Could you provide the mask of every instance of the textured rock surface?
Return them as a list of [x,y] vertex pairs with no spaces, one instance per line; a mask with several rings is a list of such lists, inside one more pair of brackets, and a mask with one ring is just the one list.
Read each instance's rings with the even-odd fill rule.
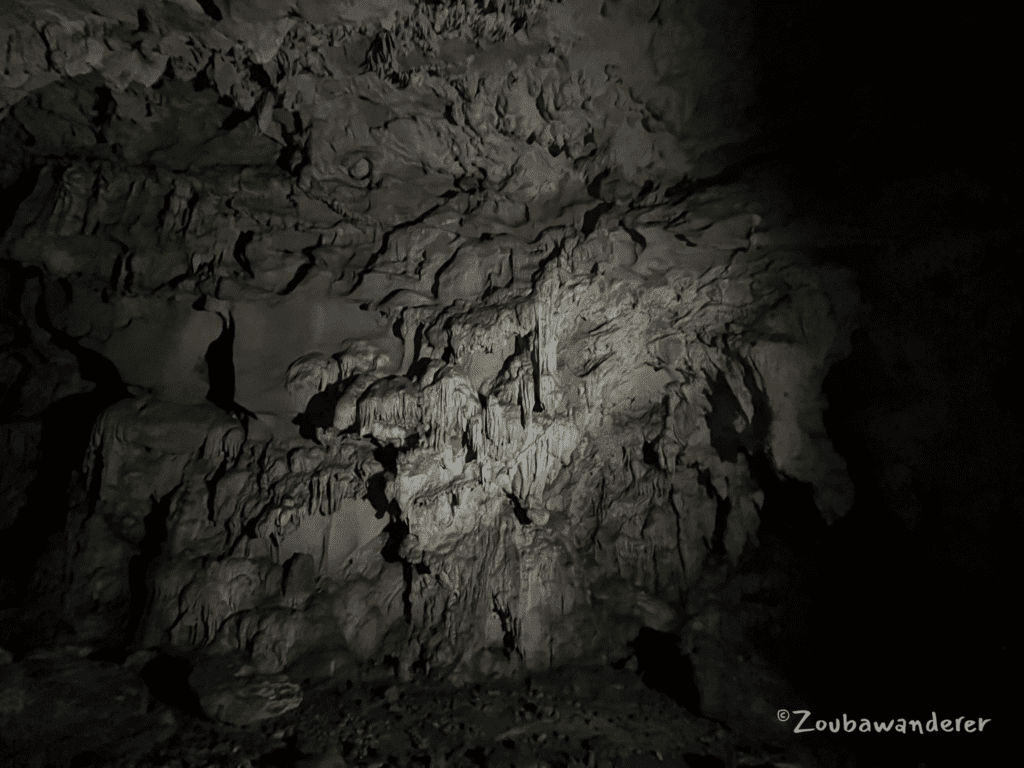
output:
[[[711,64],[727,53],[699,41],[703,13],[722,14],[717,7],[521,3],[353,7],[336,18],[309,3],[293,14],[238,2],[212,26],[198,6],[141,6],[130,18],[83,15],[69,6],[49,20],[10,26],[11,51],[42,45],[52,54],[8,63],[8,123],[32,134],[39,159],[73,143],[79,156],[69,167],[45,161],[3,241],[11,259],[37,266],[39,334],[67,333],[75,347],[101,353],[134,396],[107,409],[94,425],[83,476],[93,500],[75,513],[63,613],[77,641],[249,649],[261,670],[278,672],[323,638],[341,632],[357,657],[394,653],[407,675],[415,666],[452,672],[489,646],[509,649],[530,669],[620,647],[630,630],[593,634],[594,582],[619,578],[630,591],[612,611],[631,627],[671,625],[659,600],[678,601],[716,547],[736,561],[756,534],[761,497],[746,456],[763,452],[775,472],[813,484],[822,513],[834,520],[852,504],[851,483],[821,429],[820,384],[833,360],[845,354],[858,303],[851,273],[799,255],[810,239],[774,234],[788,223],[777,195],[749,183],[694,191],[673,186],[718,144],[739,140],[745,127],[723,107],[745,85],[740,73],[722,83]],[[398,582],[370,560],[387,539],[407,571]],[[693,53],[686,67],[663,54],[681,45]],[[374,540],[388,521],[398,533]]]
[[[306,687],[359,684],[393,716],[413,679],[465,689],[575,664],[630,669],[689,709],[684,745],[665,737],[647,758],[734,760],[734,743],[707,722],[725,722],[755,755],[758,742],[788,749],[773,713],[815,686],[798,662],[809,610],[798,596],[814,591],[843,635],[843,601],[825,592],[835,582],[854,592],[873,561],[872,526],[841,548],[835,532],[873,523],[898,551],[903,533],[936,525],[934,562],[953,564],[958,540],[986,563],[984,540],[1021,509],[997,468],[1020,447],[1019,430],[1005,428],[1008,371],[989,361],[1010,350],[1021,301],[1002,286],[988,309],[978,299],[993,273],[977,259],[1019,240],[981,215],[955,233],[940,229],[964,208],[999,196],[956,176],[891,190],[873,211],[844,187],[849,210],[831,211],[823,183],[787,183],[791,168],[757,154],[764,131],[798,145],[808,133],[799,105],[772,107],[784,74],[754,32],[804,24],[809,11],[744,3],[611,0],[388,1],[254,0],[16,0],[0,10],[0,184],[13,201],[0,212],[0,642],[11,649],[2,711],[19,718],[28,651],[41,646],[96,648],[71,664],[98,691],[109,659],[157,659],[139,672],[152,690],[161,663],[192,686],[173,706],[227,729],[299,717]],[[594,768],[600,749],[547,758],[504,742],[609,739],[627,763],[642,746],[609,714],[562,717],[534,703],[521,713],[485,707],[481,731],[509,765],[547,759]],[[441,765],[456,752],[438,743],[310,744],[289,756],[331,764],[417,754]],[[812,161],[849,168],[858,156],[853,141]],[[971,589],[946,576],[942,592],[965,600]],[[889,586],[882,567],[866,591]]]
[[202,709],[212,720],[233,725],[243,726],[274,718],[298,707],[302,701],[301,688],[282,674],[271,675],[261,674],[251,665],[242,660],[220,656],[197,662],[189,678],[189,685],[196,694]]

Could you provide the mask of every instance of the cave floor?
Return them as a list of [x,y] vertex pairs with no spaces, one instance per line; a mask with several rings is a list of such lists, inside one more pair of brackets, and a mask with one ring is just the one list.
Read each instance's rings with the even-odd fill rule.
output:
[[405,684],[380,676],[358,682],[336,680],[306,689],[302,706],[277,718],[253,726],[236,727],[215,723],[180,710],[173,711],[178,725],[174,735],[144,754],[79,761],[80,766],[116,766],[120,768],[264,768],[294,766],[323,768],[405,766],[459,768],[463,766],[633,768],[648,766],[759,766],[807,764],[770,747],[755,746],[715,722],[697,717],[665,695],[649,688],[636,673],[609,668],[598,671],[555,671],[516,680],[500,680],[457,687],[420,680]]

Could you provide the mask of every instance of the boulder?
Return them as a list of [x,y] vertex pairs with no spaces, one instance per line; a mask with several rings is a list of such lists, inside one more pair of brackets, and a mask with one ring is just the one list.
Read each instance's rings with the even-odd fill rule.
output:
[[215,721],[232,725],[244,726],[275,718],[300,706],[303,697],[301,687],[293,682],[284,674],[259,674],[253,666],[238,656],[211,656],[202,657],[189,676],[189,686],[196,694],[203,712]]

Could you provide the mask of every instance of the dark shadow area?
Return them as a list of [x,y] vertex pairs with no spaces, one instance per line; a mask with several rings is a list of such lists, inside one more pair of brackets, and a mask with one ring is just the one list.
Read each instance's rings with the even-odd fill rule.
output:
[[[68,396],[49,405],[41,415],[41,439],[36,478],[27,490],[28,502],[22,514],[0,539],[0,561],[6,586],[4,591],[14,602],[24,598],[41,559],[50,548],[59,545],[56,539],[65,529],[68,517],[71,482],[81,467],[94,423],[102,412],[117,401],[130,396],[115,365],[101,354],[81,345],[78,339],[53,326],[46,311],[42,271],[35,266],[22,270],[16,292],[20,297],[26,281],[38,277],[40,281],[40,298],[35,309],[36,324],[49,334],[51,343],[75,356],[82,379],[96,385],[92,391]],[[31,631],[30,627],[5,626],[3,643],[14,651],[20,646],[15,637]]]
[[592,234],[596,229],[602,215],[615,207],[613,203],[602,202],[587,211],[584,215],[581,230],[582,234],[586,236]]
[[[222,131],[230,132],[245,122],[251,117],[250,113],[235,108],[232,113],[224,120],[220,128]],[[243,239],[244,235],[238,239],[243,245],[248,243]],[[244,264],[248,272],[251,268]],[[249,240],[251,242],[251,233],[244,233],[250,235]],[[238,258],[238,254],[236,251],[236,258]]]
[[642,627],[636,639],[628,644],[635,654],[638,666],[637,671],[647,686],[666,695],[680,705],[695,714],[699,712],[697,689],[693,682],[693,668],[690,659],[681,654],[678,635],[658,631],[647,627]]
[[306,756],[294,747],[290,745],[275,750],[262,756],[254,765],[260,768],[292,768]]
[[610,174],[610,169],[606,168],[597,174],[590,182],[587,187],[588,194],[595,200],[602,200],[600,190],[601,184]]
[[399,453],[399,449],[391,444],[376,444],[373,452],[373,456],[383,467],[385,472],[395,475],[397,472],[397,460]]
[[410,531],[408,525],[404,520],[393,518],[382,530],[388,534],[388,538],[381,552],[382,556],[386,562],[393,563],[401,560],[400,553],[401,544]]
[[152,696],[165,705],[197,718],[205,718],[195,692],[189,687],[188,679],[192,669],[191,664],[186,659],[161,653],[142,668],[139,674]]
[[828,527],[814,502],[811,484],[788,478],[780,478],[772,467],[770,459],[761,452],[748,457],[751,474],[764,494],[764,501],[759,512],[760,520],[758,535],[772,535],[777,537],[795,552],[799,554],[810,554],[818,544]]
[[683,754],[685,768],[725,768],[725,764],[721,759],[711,755],[704,755],[693,753]]
[[301,284],[315,264],[315,262],[311,261],[299,266],[291,279],[288,283],[278,294],[280,296],[285,296],[291,293]]
[[196,0],[204,12],[211,20],[218,22],[223,19],[222,13],[214,0]]
[[75,755],[68,764],[68,768],[91,768],[102,765],[104,760],[104,756],[97,752],[90,750]]
[[[255,274],[246,254],[246,248],[254,239],[255,233],[251,231],[247,231],[239,234],[233,249],[233,256],[235,260],[250,278],[254,278]],[[235,114],[240,114],[247,117],[246,113],[240,113],[236,110]],[[225,125],[230,124],[231,118],[229,118]]]
[[248,68],[250,76],[255,83],[264,89],[269,89],[273,88],[275,84],[271,79],[265,68],[261,65],[257,63],[251,63]]
[[[1020,509],[1014,500],[1016,481],[1007,478],[996,509],[960,509],[960,496],[974,496],[970,487],[959,490],[955,478],[940,487],[911,480],[908,498],[895,498],[881,483],[886,471],[899,457],[885,453],[893,445],[892,437],[880,441],[864,429],[871,408],[896,413],[909,406],[898,390],[909,386],[909,381],[885,382],[882,370],[869,359],[868,337],[858,334],[852,356],[833,368],[823,386],[830,405],[824,421],[831,441],[845,460],[858,493],[853,509],[824,532],[818,545],[813,633],[808,644],[807,667],[816,669],[814,694],[823,707],[837,712],[856,707],[878,711],[877,718],[910,717],[902,713],[915,712],[924,720],[934,711],[947,717],[992,717],[997,731],[984,739],[953,733],[944,743],[909,744],[897,736],[866,739],[858,747],[874,766],[895,766],[920,761],[928,765],[984,764],[999,739],[1009,738],[1010,732],[996,724],[1008,722],[1007,675],[1015,665],[1011,638],[1017,637],[1007,608],[1016,581],[1014,542],[1020,541]],[[907,505],[918,505],[923,513],[909,524],[899,513]],[[953,419],[937,426],[952,439],[955,434]],[[973,459],[965,447],[965,466]],[[970,483],[966,471],[960,485]]]
[[[686,178],[670,187],[665,192],[667,200],[673,205],[687,198],[718,186],[735,183],[741,180],[754,168],[778,161],[782,157],[781,150],[766,147],[766,142],[758,141],[756,145],[747,148],[736,160],[726,163],[722,170],[704,175],[696,175],[692,178]],[[683,236],[677,234],[676,239],[685,240]]]
[[514,494],[506,492],[506,496],[511,506],[513,513],[517,520],[522,525],[526,525],[533,524],[528,514],[528,510]]
[[[646,239],[637,231],[626,225],[624,221],[620,220],[619,225],[629,236],[632,241],[641,249],[646,248],[647,244]],[[650,185],[649,181],[645,183],[645,190]],[[640,192],[637,197],[642,197],[644,193]]]
[[286,146],[280,152],[275,162],[277,167],[293,176],[297,176],[304,159],[302,151],[296,147]]
[[[428,566],[420,563],[412,564],[402,556],[402,544],[410,532],[408,523],[396,515],[392,515],[390,522],[382,530],[389,535],[381,551],[382,558],[389,563],[400,563],[403,570],[404,585],[402,598],[404,619],[408,624],[412,619],[412,586],[414,573],[420,575],[431,573]],[[396,512],[400,514],[397,502],[393,502]]]
[[706,422],[710,432],[711,444],[722,461],[735,463],[741,446],[741,433],[746,427],[747,420],[740,404],[727,381],[723,372],[719,371],[717,377],[708,381],[709,387],[708,400],[712,408],[706,415]]
[[144,535],[139,547],[138,553],[129,559],[129,569],[130,601],[125,639],[126,644],[133,645],[141,640],[140,634],[155,591],[154,575],[152,569],[158,560],[167,537],[166,525],[172,493],[160,499],[153,499],[151,512],[144,519]]
[[654,468],[659,468],[661,462],[655,443],[645,440],[642,446],[642,459],[645,465]]
[[236,410],[235,395],[236,378],[233,357],[235,330],[233,317],[220,315],[222,330],[218,338],[211,342],[204,356],[210,384],[207,395],[207,400],[225,411]]
[[[838,5],[811,0],[757,1],[752,6],[754,33],[753,53],[760,83],[755,105],[750,111],[764,141],[779,150],[806,180],[801,184],[808,200],[834,194],[868,195],[892,178],[966,166],[1010,181],[1020,163],[1020,144],[1012,127],[1012,100],[1005,97],[1013,64],[1012,24],[997,5],[987,4],[964,7],[955,14],[895,14],[882,2],[860,5],[853,15]],[[959,94],[957,109],[944,108],[953,94]],[[958,56],[949,56],[950,45],[956,47]]]
[[[410,366],[406,376],[413,381],[417,381],[424,375],[433,358],[425,357],[418,357]],[[417,348],[422,345],[423,324],[417,325],[417,336],[416,340]]]
[[378,515],[388,512],[391,507],[392,502],[386,496],[385,489],[388,479],[387,472],[380,472],[370,477],[367,482],[367,499],[371,504]]
[[144,9],[141,8],[137,10],[137,24],[136,33],[146,33],[150,31],[151,25],[148,15]]
[[732,508],[732,503],[730,497],[720,498],[715,491],[716,501],[716,510],[715,525],[711,541],[711,554],[718,556],[723,556],[726,554],[725,537],[729,516]]
[[304,438],[312,440],[316,438],[316,429],[326,429],[333,426],[335,408],[342,395],[342,390],[339,382],[332,383],[322,392],[315,394],[308,402],[305,411],[294,418],[292,423],[298,425],[300,434]]
[[743,566],[748,573],[768,576],[765,590],[741,597],[742,602],[756,604],[762,609],[770,609],[778,618],[777,632],[751,626],[747,638],[764,658],[781,670],[798,691],[816,701],[817,696],[835,684],[832,675],[835,659],[830,656],[831,650],[845,641],[843,637],[825,639],[819,635],[821,614],[820,600],[833,586],[823,584],[820,564],[822,543],[829,530],[814,502],[811,484],[777,476],[767,455],[760,452],[747,456],[751,474],[764,494],[764,501],[759,511],[758,548],[744,553]]
[[478,454],[467,431],[462,436],[461,441],[461,445],[465,452],[466,462],[472,462],[477,460]]
[[32,373],[32,367],[29,359],[19,352],[7,352],[6,359],[10,361],[16,361],[20,367],[18,374],[8,383],[0,383],[0,423],[8,422],[15,418],[15,414],[20,406],[20,397],[22,389],[29,380]]
[[[2,190],[6,203],[0,207],[0,237],[4,236],[14,221],[19,209],[19,204],[11,204],[15,201],[26,201],[37,185],[42,166],[34,165],[24,169],[14,182]],[[17,305],[10,305],[12,308]]]

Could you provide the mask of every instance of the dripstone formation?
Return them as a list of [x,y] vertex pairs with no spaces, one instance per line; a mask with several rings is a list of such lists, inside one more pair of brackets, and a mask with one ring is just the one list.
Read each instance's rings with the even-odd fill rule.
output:
[[[137,764],[178,731],[164,703],[96,714],[138,735],[128,748],[97,726],[89,744],[63,733],[68,723],[38,708],[53,675],[127,691],[173,677],[207,727],[243,729],[299,717],[328,686],[384,683],[391,712],[399,712],[400,685],[510,686],[570,667],[686,679],[676,701],[745,735],[748,750],[763,742],[813,761],[773,713],[801,696],[746,643],[751,626],[777,633],[781,614],[757,595],[776,588],[777,569],[735,578],[757,550],[766,487],[801,483],[824,523],[839,521],[854,505],[854,484],[825,430],[823,384],[866,316],[856,273],[834,253],[872,241],[863,230],[803,216],[772,172],[748,161],[759,132],[750,113],[761,80],[744,3],[615,1],[50,0],[6,3],[0,15],[0,175],[12,201],[1,213],[3,308],[3,556],[25,562],[3,572],[3,643],[19,662],[0,668],[0,720],[33,724],[9,754],[49,737],[54,764]],[[431,766],[477,759],[473,753],[435,746],[341,747],[289,741],[296,755],[326,754],[318,765],[404,764],[416,752]],[[725,759],[733,738],[694,725],[658,738],[657,759]],[[564,733],[622,744],[635,737],[593,715]],[[689,667],[644,669],[642,646],[662,642]],[[510,745],[547,731],[501,728],[509,765],[526,765]],[[561,765],[609,765],[593,747]]]

